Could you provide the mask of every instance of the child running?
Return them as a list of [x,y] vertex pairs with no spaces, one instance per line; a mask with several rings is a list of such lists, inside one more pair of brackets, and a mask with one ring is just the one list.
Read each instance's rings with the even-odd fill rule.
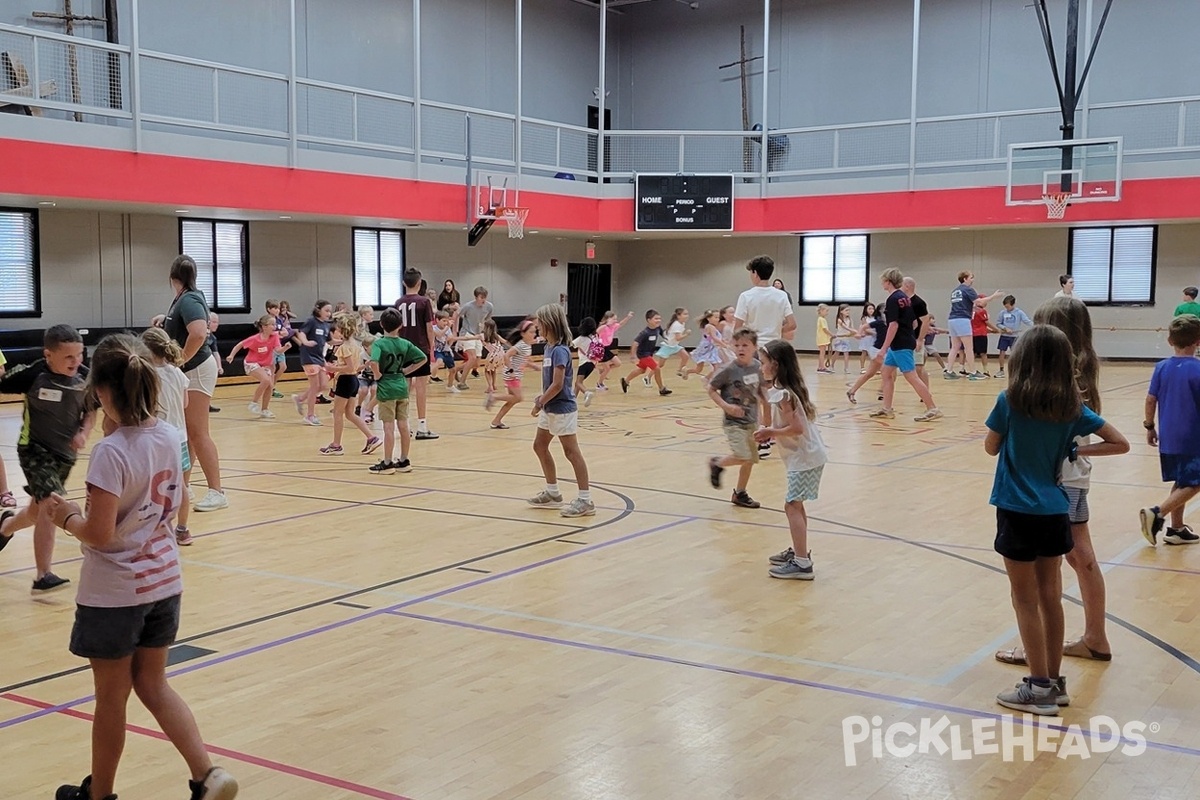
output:
[[661,315],[655,309],[649,309],[645,316],[647,327],[637,335],[631,348],[631,357],[635,364],[634,371],[621,379],[622,392],[627,393],[631,381],[638,376],[649,372],[659,388],[659,394],[663,396],[673,393],[664,386],[661,375],[661,365],[654,357],[659,344],[665,336],[661,323]]
[[[403,322],[400,312],[394,308],[387,308],[382,312],[380,320],[384,335],[375,339],[372,345],[370,363],[375,378],[379,417],[384,427],[383,445],[384,455],[382,460],[368,469],[371,473],[381,475],[412,471],[408,456],[410,444],[410,431],[408,421],[408,375],[419,369],[428,357],[415,345],[398,335]],[[397,428],[400,435],[401,458],[394,461]]]
[[888,326],[883,317],[883,308],[868,304],[872,311],[873,317],[859,330],[863,335],[862,341],[866,341],[863,347],[863,354],[870,358],[867,368],[861,372],[860,377],[851,385],[846,394],[850,404],[857,404],[856,393],[862,386],[882,370],[883,366],[884,356],[882,349],[887,332]]
[[586,389],[586,381],[600,364],[605,352],[605,348],[599,336],[597,325],[593,317],[586,317],[581,320],[577,337],[571,342],[580,355],[580,362],[576,375],[574,393],[577,398],[582,398],[583,406],[589,407],[595,393]]
[[179,432],[155,416],[160,388],[158,374],[144,345],[128,333],[108,336],[95,349],[89,388],[115,429],[96,444],[89,458],[85,509],[55,493],[51,498],[54,522],[80,541],[83,557],[70,652],[90,661],[96,695],[92,729],[91,773],[78,784],[59,787],[56,800],[116,800],[115,779],[125,741],[127,704],[132,689],[186,762],[190,777],[188,785],[190,800],[232,800],[238,793],[238,783],[227,771],[213,765],[190,708],[167,682],[168,655],[179,628],[182,575],[172,521],[178,508],[186,503],[180,460]]
[[784,508],[792,540],[791,547],[769,558],[771,578],[813,580],[814,572],[807,540],[807,516],[804,501],[817,499],[822,472],[828,458],[825,445],[815,423],[816,409],[810,398],[794,348],[786,341],[769,342],[760,352],[766,397],[771,409],[770,425],[755,432],[754,439],[759,442],[774,439],[781,449],[786,470],[787,489]]
[[247,376],[258,380],[259,384],[248,407],[249,412],[257,419],[272,419],[276,417],[269,409],[274,383],[275,354],[282,352],[281,343],[276,327],[276,319],[269,314],[263,316],[257,321],[258,333],[250,336],[235,345],[225,360],[232,365],[238,352],[245,348],[244,371]]
[[609,310],[603,316],[597,327],[597,334],[605,349],[601,359],[600,372],[596,387],[600,391],[607,391],[605,381],[610,371],[615,368],[619,368],[621,363],[619,358],[613,347],[613,342],[619,329],[633,318],[634,314],[630,311],[622,320],[617,320],[615,311]]
[[322,455],[344,455],[344,449],[341,443],[344,425],[347,420],[362,432],[366,440],[361,453],[368,456],[383,444],[383,439],[372,434],[355,409],[360,387],[358,374],[362,366],[362,345],[355,337],[358,327],[358,317],[354,314],[344,313],[335,319],[335,326],[341,340],[334,352],[336,360],[328,371],[331,379],[335,381],[333,391],[333,441],[319,450]]
[[517,404],[523,400],[522,381],[526,364],[532,353],[532,346],[538,333],[535,320],[525,319],[510,336],[509,340],[512,344],[505,355],[505,366],[503,377],[506,395],[496,399],[503,404],[491,422],[491,429],[505,430],[509,428],[503,421],[508,412]]
[[688,365],[689,355],[682,343],[692,332],[685,327],[690,314],[686,308],[675,308],[665,334],[659,341],[659,346],[654,355],[664,365],[674,355],[678,352],[680,359],[676,375],[685,378],[684,368]]
[[[1000,366],[996,378],[1004,378],[1008,351],[1015,342],[1018,335],[1024,327],[1031,327],[1034,323],[1022,310],[1016,307],[1016,299],[1012,294],[1005,296],[1002,302],[1004,310],[998,315],[995,326],[1001,334],[998,340],[998,349]],[[1088,320],[1089,339],[1090,348],[1090,316]],[[1087,314],[1085,305],[1083,313]]]
[[[531,506],[542,508],[561,508],[560,516],[571,518],[595,515],[595,507],[591,497],[587,466],[577,441],[577,407],[572,390],[572,358],[567,343],[571,340],[569,324],[562,306],[558,304],[546,304],[539,308],[535,315],[540,332],[546,343],[542,371],[543,392],[534,399],[532,414],[538,417],[538,426],[533,445],[533,449],[541,465],[546,485],[542,492],[527,501]],[[550,452],[550,443],[555,436],[559,439],[564,454],[573,467],[579,493],[575,500],[563,508],[563,498],[558,486],[556,464]]]
[[325,350],[330,333],[330,319],[332,315],[332,305],[326,300],[318,300],[314,305],[312,315],[303,327],[294,332],[294,340],[299,347],[301,364],[307,377],[308,384],[305,392],[291,396],[297,410],[307,425],[318,426],[322,424],[315,414],[317,399],[325,388],[326,374]]
[[700,343],[692,353],[693,367],[682,376],[686,380],[689,375],[696,374],[703,376],[704,367],[710,365],[715,369],[723,362],[721,348],[723,343],[720,328],[720,309],[711,309],[705,311],[701,321],[702,334]]
[[505,354],[507,349],[504,341],[499,335],[494,318],[488,317],[481,322],[480,331],[480,336],[484,349],[480,359],[485,379],[485,392],[484,409],[490,411],[495,404],[496,384],[497,372],[503,367]]
[[[189,380],[179,367],[183,362],[182,349],[160,328],[152,327],[142,332],[141,340],[149,351],[151,362],[159,376],[159,395],[155,412],[157,417],[167,422],[179,432],[181,468],[185,487],[189,485],[192,466],[188,444],[184,414],[188,403],[188,390]],[[185,502],[179,505],[175,526],[176,542],[181,546],[189,546],[194,542],[188,527],[191,503]]]
[[[851,341],[857,337],[857,329],[853,325],[848,304],[842,304],[838,307],[835,325],[836,331],[832,343],[833,355],[832,360],[835,364],[839,354],[841,355],[844,374],[850,374],[850,353],[852,348]],[[831,364],[830,373],[834,371]]]
[[[1003,557],[1010,584],[1011,596],[1030,674],[1014,689],[997,694],[997,702],[1007,708],[1039,715],[1057,715],[1059,707],[1069,704],[1065,678],[1061,674],[1064,619],[1062,600],[1061,557],[1072,549],[1069,499],[1058,481],[1063,459],[1126,453],[1130,446],[1121,434],[1085,405],[1074,376],[1074,354],[1068,337],[1053,326],[1037,325],[1021,337],[1012,352],[1008,390],[1001,392],[986,422],[985,452],[998,457],[990,503],[996,507],[997,531],[993,548]],[[1102,442],[1076,446],[1075,438],[1096,433]]]
[[27,482],[25,489],[31,502],[19,511],[5,510],[0,515],[0,550],[6,545],[15,531],[32,526],[36,570],[31,592],[38,594],[64,587],[70,581],[51,572],[55,542],[55,525],[51,507],[45,501],[53,495],[66,493],[64,485],[80,451],[84,446],[95,422],[94,412],[86,408],[85,397],[87,367],[83,366],[84,346],[80,335],[72,326],[60,324],[48,328],[43,336],[44,356],[27,367],[10,370],[0,381],[0,394],[24,394],[23,423],[17,446],[18,460]]
[[737,485],[730,500],[734,505],[746,508],[760,508],[760,503],[752,499],[747,492],[748,482],[753,466],[760,459],[754,434],[757,424],[759,407],[763,397],[762,368],[756,359],[757,335],[753,330],[743,328],[733,334],[734,361],[718,370],[709,379],[707,390],[714,403],[724,411],[723,428],[732,453],[722,457],[715,456],[709,459],[710,480],[713,487],[720,489],[722,472],[728,467],[739,466]]
[[1145,403],[1144,425],[1148,444],[1158,447],[1162,479],[1172,484],[1169,494],[1161,504],[1140,510],[1141,530],[1147,541],[1154,547],[1167,515],[1171,518],[1163,540],[1172,545],[1195,544],[1200,538],[1183,520],[1187,502],[1200,493],[1200,410],[1196,407],[1200,394],[1200,361],[1195,357],[1200,340],[1200,319],[1186,314],[1174,318],[1168,327],[1168,343],[1174,348],[1174,356],[1156,364]]

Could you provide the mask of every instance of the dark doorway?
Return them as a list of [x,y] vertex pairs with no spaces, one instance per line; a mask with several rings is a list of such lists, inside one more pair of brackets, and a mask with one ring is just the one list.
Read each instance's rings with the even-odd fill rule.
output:
[[605,312],[611,308],[611,264],[577,263],[569,263],[567,284],[568,304],[568,319],[573,329],[577,327],[582,319],[590,316],[599,322]]
[[[589,129],[595,130],[599,129],[599,106],[588,105],[587,125]],[[589,170],[595,171],[597,162],[597,143],[589,138],[588,145],[588,166]],[[604,114],[604,131],[611,130],[611,109],[606,107]],[[606,146],[604,162],[604,171],[607,175],[611,168],[611,155]],[[588,182],[597,182],[597,178],[589,175]],[[604,182],[610,182],[607,177]]]

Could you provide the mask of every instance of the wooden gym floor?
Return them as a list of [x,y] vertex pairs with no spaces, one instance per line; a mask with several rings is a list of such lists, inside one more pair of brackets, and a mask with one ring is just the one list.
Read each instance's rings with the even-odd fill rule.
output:
[[[739,510],[709,486],[705,458],[724,449],[719,417],[696,381],[669,380],[676,394],[665,399],[639,385],[601,395],[580,417],[598,513],[577,523],[523,503],[541,487],[528,402],[510,415],[511,431],[489,431],[479,382],[457,397],[433,385],[430,419],[441,440],[413,443],[411,475],[372,476],[357,432],[347,431],[344,457],[320,457],[330,431],[302,427],[288,400],[276,401],[277,422],[249,420],[247,385],[219,388],[214,422],[231,508],[193,516],[196,545],[184,550],[187,589],[174,684],[190,702],[217,760],[239,776],[245,798],[581,799],[752,798],[1192,798],[1200,785],[1200,627],[1200,548],[1149,548],[1137,530],[1137,509],[1164,496],[1155,452],[1142,441],[1140,422],[1149,365],[1105,365],[1105,413],[1134,443],[1129,456],[1098,460],[1091,496],[1093,538],[1107,575],[1113,662],[1066,661],[1073,704],[1038,733],[1061,738],[1067,724],[1088,735],[1098,715],[1145,724],[1145,752],[1031,753],[1018,742],[1014,756],[929,752],[873,757],[870,742],[850,746],[856,766],[847,766],[843,719],[879,717],[876,726],[947,719],[970,750],[973,724],[997,719],[993,696],[1024,673],[994,662],[992,652],[1017,641],[988,500],[994,463],[982,452],[983,422],[1001,382],[934,381],[933,390],[948,418],[935,424],[912,423],[919,402],[906,386],[898,389],[898,419],[886,425],[867,420],[875,397],[869,384],[855,409],[846,404],[842,374],[817,376],[807,364],[831,455],[819,501],[809,504],[816,582],[775,581],[766,576],[766,556],[788,545],[779,457],[757,466],[749,488],[762,510]],[[23,531],[0,557],[1,638],[0,736],[8,798],[41,798],[88,770],[91,675],[67,650],[74,591],[31,599],[31,541]],[[118,785],[122,800],[182,796],[184,765],[135,701]],[[14,450],[20,407],[0,408],[0,436],[11,485],[22,486]],[[1082,630],[1074,576],[1066,569],[1068,636]],[[77,579],[79,551],[63,536],[56,571]],[[86,466],[81,460],[70,486],[79,495]]]

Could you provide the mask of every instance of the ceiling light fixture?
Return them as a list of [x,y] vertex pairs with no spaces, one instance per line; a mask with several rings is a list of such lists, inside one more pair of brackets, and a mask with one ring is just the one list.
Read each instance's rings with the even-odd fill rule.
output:
[[52,201],[41,201],[37,204],[40,206],[47,207],[55,207],[56,203]]

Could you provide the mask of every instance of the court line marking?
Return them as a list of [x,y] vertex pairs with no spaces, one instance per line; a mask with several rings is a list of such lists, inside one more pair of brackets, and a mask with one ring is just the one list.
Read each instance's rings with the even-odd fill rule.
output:
[[[1068,725],[1056,725],[1033,719],[962,707],[916,698],[893,695],[752,670],[748,670],[717,664],[678,658],[640,651],[594,644],[431,616],[400,610],[387,610],[386,615],[467,629],[478,632],[493,633],[538,642],[606,654],[646,660],[809,688],[894,704],[978,718],[999,720],[1009,715],[1015,724],[1066,732]],[[1173,753],[1200,757],[1200,749],[1146,739],[1146,748]],[[1080,726],[1078,732],[1090,738],[1102,739],[1104,734]],[[1135,744],[1132,740],[1121,738],[1122,743]]]
[[[381,800],[413,800],[405,796],[389,792],[311,770],[221,746],[205,743],[205,749],[212,754],[338,789]],[[127,723],[125,727],[128,732],[156,740],[169,742],[168,737],[160,731],[133,724]],[[50,703],[10,693],[3,693],[0,697],[15,703],[42,709],[52,708]],[[55,712],[74,719],[94,722],[94,714],[74,709],[63,709]]]

